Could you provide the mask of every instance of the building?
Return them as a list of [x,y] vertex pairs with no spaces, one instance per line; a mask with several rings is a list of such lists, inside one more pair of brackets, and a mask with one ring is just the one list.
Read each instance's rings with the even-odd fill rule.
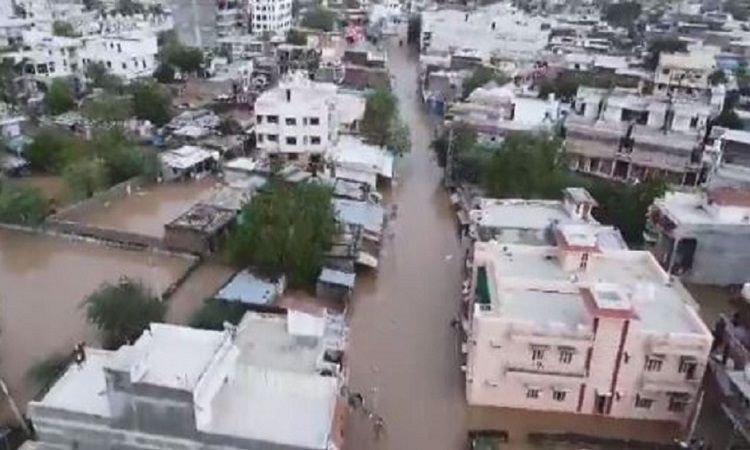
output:
[[209,254],[218,251],[221,243],[233,225],[236,219],[236,210],[202,203],[198,203],[180,216],[164,226],[164,243],[169,249],[199,254]]
[[591,214],[597,204],[594,198],[583,188],[570,187],[562,190],[562,200],[518,199],[502,199],[480,198],[473,209],[469,211],[470,234],[472,238],[484,242],[493,241],[501,243],[548,246],[557,244],[557,237],[554,232],[555,227],[562,225],[577,224],[589,226],[592,231],[593,229],[599,246],[615,249],[627,249],[626,243],[616,228],[599,224]]
[[61,37],[34,31],[23,32],[24,47],[19,51],[8,53],[6,57],[11,58],[17,63],[23,63],[23,73],[45,82],[58,77],[84,77],[86,68],[91,63],[101,63],[113,74],[125,80],[130,80],[151,76],[156,68],[156,57],[158,50],[156,33],[134,31],[115,34],[90,35],[76,38]]
[[686,423],[692,415],[712,342],[712,336],[697,314],[697,305],[678,281],[673,281],[649,252],[601,248],[594,233],[587,225],[556,226],[557,247],[517,245],[494,242],[475,243],[466,322],[466,392],[469,405],[504,407]]
[[260,35],[267,33],[278,36],[283,36],[291,29],[293,17],[292,16],[292,0],[252,0],[251,5],[252,12],[251,29],[253,34]]
[[217,168],[218,152],[212,152],[200,147],[186,145],[180,148],[166,151],[158,155],[161,165],[161,176],[167,181],[194,179],[203,176]]
[[330,83],[319,83],[311,81],[301,73],[294,73],[285,77],[278,86],[265,92],[258,97],[255,104],[255,115],[257,146],[262,152],[272,157],[283,157],[290,160],[296,160],[302,157],[309,158],[311,162],[320,162],[323,153],[337,141],[340,133],[356,130],[364,112],[364,98],[337,92],[337,87]]
[[723,106],[724,92],[720,87],[714,90],[710,98],[677,97],[666,99],[641,95],[633,91],[616,89],[612,90],[580,87],[571,112],[564,121],[564,135],[572,169],[600,177],[625,181],[638,181],[654,176],[661,176],[676,184],[693,186],[699,183],[703,166],[703,143],[709,119],[719,114]]
[[711,86],[709,78],[716,68],[715,55],[707,51],[696,51],[691,53],[677,53],[673,54],[663,53],[659,55],[659,62],[654,75],[654,92],[660,94],[684,93],[689,95],[710,92]]
[[658,260],[668,273],[674,274],[691,283],[718,285],[740,285],[750,279],[750,192],[737,190],[730,187],[718,187],[705,190],[690,192],[671,191],[655,201],[651,207],[647,227],[648,235],[654,246],[652,250]]
[[371,191],[377,191],[378,181],[389,182],[394,176],[395,156],[387,150],[363,142],[357,137],[342,135],[336,144],[326,152],[325,158],[333,178],[355,181],[365,183]]
[[553,127],[560,123],[560,103],[552,96],[547,99],[525,96],[516,96],[511,88],[497,86],[494,82],[489,85],[475,89],[469,96],[465,102],[455,103],[450,107],[445,120],[461,125],[467,126],[476,132],[480,140],[495,142],[502,139],[508,133],[517,132],[552,131]]
[[342,449],[345,406],[339,396],[342,380],[345,328],[343,316],[318,317],[291,311],[286,317],[247,313],[238,326],[222,331],[210,331],[165,324],[154,324],[132,345],[126,345],[115,351],[86,349],[82,363],[71,365],[41,400],[30,403],[28,411],[36,432],[38,449],[69,448],[96,450],[115,447],[142,450],[157,448],[199,448],[208,450],[273,449]]

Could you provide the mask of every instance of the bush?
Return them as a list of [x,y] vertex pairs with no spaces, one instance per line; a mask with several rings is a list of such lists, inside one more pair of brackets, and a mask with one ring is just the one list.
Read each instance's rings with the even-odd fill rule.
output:
[[316,29],[329,32],[334,30],[336,18],[336,13],[329,9],[319,6],[308,11],[302,19],[301,25],[306,28]]
[[231,303],[211,298],[205,300],[201,308],[192,317],[189,325],[194,328],[198,328],[212,330],[223,330],[225,321],[236,326],[241,320],[247,309],[245,306],[239,303]]
[[48,207],[47,202],[42,193],[36,188],[29,186],[8,186],[0,190],[0,222],[20,225],[31,226],[41,224],[48,213]]
[[47,108],[50,114],[54,115],[58,115],[71,110],[76,106],[75,98],[73,97],[70,86],[67,81],[60,79],[56,79],[51,83],[45,99]]

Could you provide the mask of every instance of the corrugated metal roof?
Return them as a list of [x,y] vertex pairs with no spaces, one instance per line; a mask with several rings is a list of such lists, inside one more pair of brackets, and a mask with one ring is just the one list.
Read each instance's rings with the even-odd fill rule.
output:
[[341,271],[328,268],[323,268],[322,272],[318,278],[318,281],[333,285],[344,286],[344,287],[353,288],[355,284],[355,273]]
[[251,305],[267,305],[272,303],[276,298],[278,294],[277,285],[269,281],[261,279],[252,274],[246,270],[239,272],[216,294],[215,298],[230,302],[238,302]]

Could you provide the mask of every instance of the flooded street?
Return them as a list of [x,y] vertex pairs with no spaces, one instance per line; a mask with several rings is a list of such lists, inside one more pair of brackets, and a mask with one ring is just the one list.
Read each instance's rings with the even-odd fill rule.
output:
[[[78,242],[32,234],[0,230],[0,374],[6,381],[22,410],[34,392],[25,372],[35,363],[46,359],[56,353],[68,353],[75,343],[83,339],[92,344],[96,343],[94,330],[86,325],[83,311],[79,307],[82,300],[104,282],[116,282],[122,275],[140,279],[155,291],[163,289],[184,273],[191,263],[188,259],[120,250],[91,243]],[[6,406],[3,399],[0,403],[0,413],[6,413]]]
[[[433,132],[420,103],[417,91],[417,56],[406,49],[390,44],[387,62],[395,79],[394,91],[400,100],[401,111],[410,127],[412,138],[412,152],[399,162],[399,183],[393,189],[392,201],[398,205],[398,217],[394,223],[395,237],[385,244],[378,274],[359,275],[350,318],[349,382],[351,390],[364,396],[366,406],[384,418],[386,433],[376,442],[370,420],[357,413],[350,413],[345,444],[349,450],[383,449],[400,450],[410,449],[455,450],[467,448],[467,430],[500,429],[509,431],[510,441],[503,450],[580,449],[578,444],[531,444],[527,438],[528,433],[538,431],[561,433],[568,432],[624,438],[669,442],[679,432],[675,424],[638,421],[493,408],[468,408],[465,400],[458,339],[449,322],[458,313],[463,252],[458,241],[455,219],[447,195],[441,185],[441,171],[432,159],[429,147]],[[608,444],[607,449],[627,448]]]
[[395,45],[389,48],[389,67],[395,78],[395,92],[400,100],[401,111],[410,127],[412,136],[412,152],[399,162],[399,183],[393,190],[392,201],[398,205],[398,217],[394,225],[395,235],[393,241],[385,244],[379,273],[358,277],[350,324],[350,388],[364,395],[366,404],[385,420],[385,436],[375,443],[370,422],[360,415],[350,414],[346,437],[347,448],[352,450],[381,449],[403,450],[408,449],[453,450],[464,448],[466,440],[465,405],[456,334],[448,324],[458,310],[461,256],[455,224],[447,195],[440,185],[441,172],[431,160],[429,145],[433,134],[418,101],[416,56],[409,57],[406,50]]

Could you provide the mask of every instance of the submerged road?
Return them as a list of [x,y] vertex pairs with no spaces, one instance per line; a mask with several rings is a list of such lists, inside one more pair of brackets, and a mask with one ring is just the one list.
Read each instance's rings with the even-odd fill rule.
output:
[[402,115],[409,125],[412,139],[412,152],[398,162],[398,185],[392,189],[391,201],[398,206],[398,217],[392,225],[395,235],[391,241],[385,243],[379,273],[359,277],[350,317],[350,388],[363,394],[366,406],[383,417],[386,431],[380,439],[375,440],[371,422],[359,413],[350,414],[345,440],[347,448],[353,450],[380,449],[404,450],[408,449],[453,450],[464,448],[466,440],[466,414],[456,333],[450,326],[450,319],[457,314],[461,280],[460,266],[462,258],[454,218],[447,195],[441,186],[441,171],[432,160],[429,145],[433,132],[418,100],[416,55],[392,42],[388,47],[388,66],[395,79],[394,91],[398,98]]

